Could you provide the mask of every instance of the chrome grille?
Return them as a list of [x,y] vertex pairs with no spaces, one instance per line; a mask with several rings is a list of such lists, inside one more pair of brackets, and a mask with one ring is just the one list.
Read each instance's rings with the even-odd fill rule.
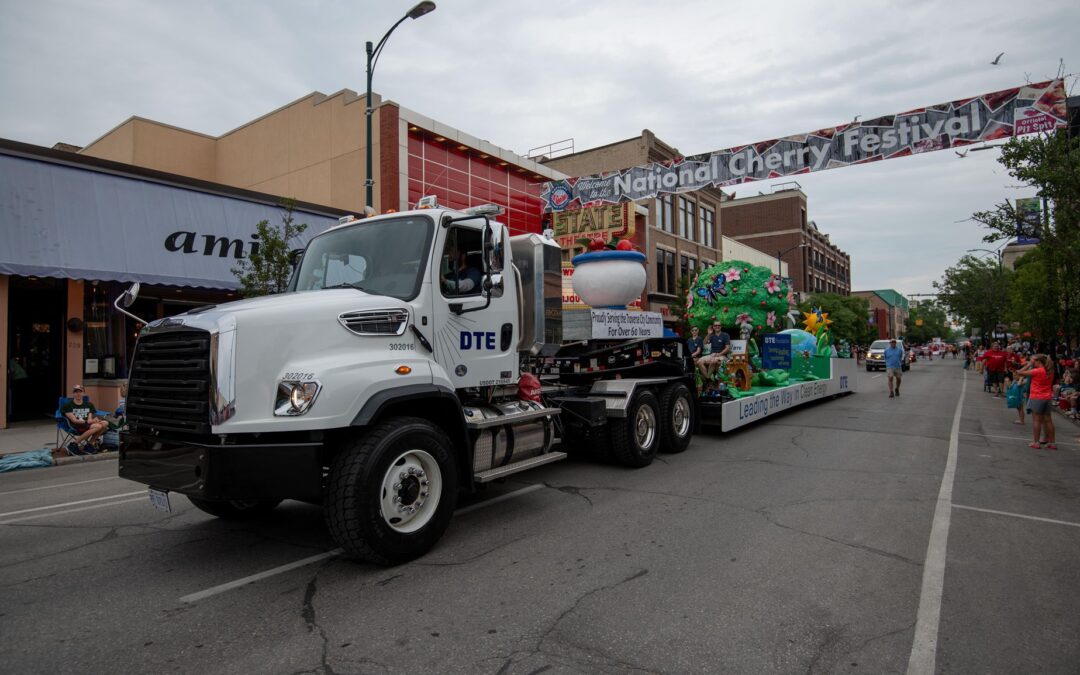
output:
[[126,406],[128,420],[134,430],[203,434],[210,433],[209,404],[211,381],[210,352],[210,334],[204,331],[169,331],[164,333],[145,335],[139,339],[132,362]]
[[408,311],[403,309],[390,309],[386,310],[365,310],[342,313],[338,318],[339,322],[349,331],[358,335],[402,335],[406,328],[408,320]]

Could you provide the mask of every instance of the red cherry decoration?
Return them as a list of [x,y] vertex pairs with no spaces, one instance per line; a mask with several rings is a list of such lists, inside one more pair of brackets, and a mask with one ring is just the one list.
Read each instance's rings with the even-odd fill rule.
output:
[[754,290],[751,291],[751,295],[755,297],[757,292],[755,288]]
[[724,313],[727,313],[728,312],[728,308],[726,307],[724,307],[723,310]]
[[589,251],[599,251],[605,249],[605,244],[602,238],[597,237],[592,240],[589,244]]
[[616,250],[631,251],[634,249],[633,244],[628,240],[623,239],[619,241],[616,246]]
[[763,300],[762,302],[761,300],[761,305],[763,306],[767,306],[765,305],[767,304],[765,300]]

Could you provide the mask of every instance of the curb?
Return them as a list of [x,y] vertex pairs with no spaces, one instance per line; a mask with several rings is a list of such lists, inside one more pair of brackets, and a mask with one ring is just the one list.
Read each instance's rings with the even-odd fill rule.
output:
[[74,456],[54,458],[54,466],[86,462],[92,462],[116,459],[119,455],[118,451],[108,451],[90,455]]

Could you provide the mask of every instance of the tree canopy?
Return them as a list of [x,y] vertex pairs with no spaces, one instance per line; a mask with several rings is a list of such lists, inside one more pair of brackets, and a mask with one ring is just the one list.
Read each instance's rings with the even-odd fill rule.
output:
[[241,283],[240,294],[246,297],[258,296],[283,292],[287,288],[292,271],[290,242],[307,229],[308,225],[295,223],[293,216],[296,201],[292,199],[283,199],[280,204],[284,210],[280,226],[270,226],[268,220],[263,220],[256,224],[258,245],[253,247],[247,259],[240,260],[231,270]]
[[869,303],[865,298],[828,293],[811,294],[808,299],[799,304],[799,311],[806,313],[820,307],[833,323],[830,327],[834,341],[846,340],[851,344],[868,344],[877,336],[874,330],[869,324]]

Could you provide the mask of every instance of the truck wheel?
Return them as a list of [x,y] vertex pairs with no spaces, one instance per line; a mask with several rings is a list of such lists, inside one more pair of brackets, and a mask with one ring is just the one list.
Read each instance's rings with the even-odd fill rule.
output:
[[873,372],[874,369],[871,366],[867,365],[866,367],[866,371],[869,372]]
[[189,496],[188,498],[195,507],[207,513],[220,518],[230,520],[242,520],[256,518],[270,512],[281,503],[282,499],[256,500],[208,500]]
[[330,534],[349,556],[384,565],[399,564],[419,557],[432,548],[447,528],[456,504],[458,489],[457,469],[446,433],[426,420],[402,416],[377,425],[359,438],[349,441],[333,460],[328,481],[325,515]]
[[694,426],[694,407],[692,395],[688,387],[681,383],[675,383],[666,387],[661,394],[660,406],[662,417],[659,451],[666,453],[678,453],[683,451],[689,446]]
[[660,437],[660,409],[656,397],[652,392],[643,389],[636,393],[627,410],[627,418],[609,421],[611,456],[619,463],[627,467],[640,468],[651,464],[657,453]]

